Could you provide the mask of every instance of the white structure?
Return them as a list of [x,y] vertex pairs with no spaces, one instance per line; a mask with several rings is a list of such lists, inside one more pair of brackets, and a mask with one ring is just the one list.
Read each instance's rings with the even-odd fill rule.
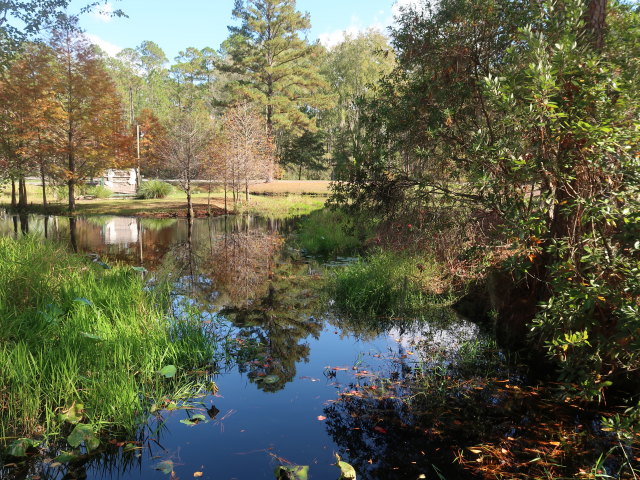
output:
[[136,168],[130,168],[128,169],[108,169],[103,176],[98,179],[98,183],[103,185],[111,190],[115,193],[126,194],[136,194]]

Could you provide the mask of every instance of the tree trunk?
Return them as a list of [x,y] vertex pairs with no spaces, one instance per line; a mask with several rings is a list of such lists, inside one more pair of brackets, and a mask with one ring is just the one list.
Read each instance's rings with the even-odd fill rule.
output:
[[19,177],[19,196],[18,205],[20,209],[25,209],[27,206],[27,198],[26,185],[26,181],[24,176]]
[[15,209],[17,206],[16,193],[16,189],[15,180],[13,177],[11,180],[12,187],[11,196],[11,205],[12,209]]
[[[68,153],[68,161],[69,179],[67,183],[68,185],[68,208],[70,213],[74,212],[76,207],[75,202],[75,182],[76,184],[75,175],[75,158],[73,152]],[[72,139],[72,135],[73,134],[69,133],[69,142],[71,145]]]
[[40,170],[42,186],[42,191],[43,207],[46,211],[47,206],[46,185],[45,172],[43,163],[41,163],[40,166]]
[[590,0],[585,15],[586,26],[592,46],[596,51],[602,50],[604,43],[605,24],[607,8],[607,0]]

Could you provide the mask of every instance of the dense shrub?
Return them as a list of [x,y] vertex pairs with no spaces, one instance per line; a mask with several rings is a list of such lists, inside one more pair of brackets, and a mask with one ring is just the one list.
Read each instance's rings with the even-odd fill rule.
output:
[[146,182],[143,182],[138,191],[139,198],[146,199],[152,199],[165,198],[173,192],[173,186],[165,182],[157,180],[151,180]]

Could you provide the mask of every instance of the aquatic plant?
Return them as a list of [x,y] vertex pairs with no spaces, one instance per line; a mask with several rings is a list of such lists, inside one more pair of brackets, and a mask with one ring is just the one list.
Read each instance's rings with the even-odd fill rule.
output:
[[361,246],[361,242],[353,231],[351,222],[348,216],[340,210],[336,210],[324,208],[324,209],[313,212],[301,221],[296,239],[298,244],[305,253],[313,255],[343,254],[355,251]]
[[437,265],[417,256],[385,251],[379,251],[346,266],[335,270],[329,288],[337,307],[344,312],[358,317],[372,316],[414,315],[434,304],[442,305],[451,301],[450,295],[438,293],[440,289]]
[[[171,320],[167,315],[169,303],[168,287],[158,286],[152,290],[144,288],[142,273],[130,267],[111,267],[105,263],[89,261],[86,257],[68,254],[60,247],[26,238],[17,241],[5,238],[0,240],[0,315],[3,325],[0,336],[0,431],[3,437],[11,435],[27,436],[67,433],[74,424],[88,424],[97,432],[132,430],[145,419],[153,404],[174,396],[177,391],[193,392],[200,387],[189,372],[210,362],[215,348],[202,331],[197,318]],[[174,366],[169,373],[165,368],[169,364]]]

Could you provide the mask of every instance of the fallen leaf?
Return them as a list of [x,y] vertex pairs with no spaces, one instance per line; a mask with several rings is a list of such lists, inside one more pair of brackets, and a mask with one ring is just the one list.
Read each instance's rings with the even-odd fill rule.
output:
[[203,476],[203,472],[194,472],[193,476],[197,478],[197,477],[201,477]]
[[321,415],[316,417],[318,421],[322,421],[326,420],[326,417]]

